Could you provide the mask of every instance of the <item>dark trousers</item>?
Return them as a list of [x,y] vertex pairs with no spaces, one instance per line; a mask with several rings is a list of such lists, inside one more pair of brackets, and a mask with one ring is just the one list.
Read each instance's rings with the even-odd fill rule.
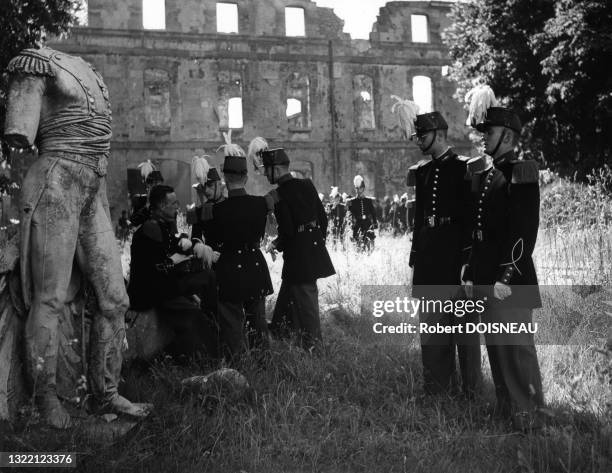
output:
[[[497,401],[496,411],[503,416],[531,413],[544,405],[541,376],[536,351],[532,334],[504,335],[487,335],[485,337]],[[504,309],[490,309],[483,318],[484,322],[532,322],[532,310],[523,308],[508,308]]]
[[[452,393],[458,389],[459,383],[456,367],[456,360],[458,359],[461,378],[461,389],[466,398],[473,399],[481,384],[482,377],[481,370],[481,353],[479,335],[475,334],[421,334],[421,348],[423,368],[424,388],[425,392],[429,394]],[[474,316],[457,317],[451,314],[441,314],[435,313],[427,314],[421,313],[419,317],[421,322],[425,322],[432,325],[450,326],[474,321]]]
[[184,355],[188,356],[198,352],[204,353],[212,357],[217,357],[219,353],[219,336],[216,322],[210,315],[205,313],[195,301],[188,296],[180,296],[163,301],[159,308],[162,321],[174,331],[175,337],[166,350],[173,356]]
[[290,283],[283,279],[278,295],[271,324],[272,332],[281,337],[287,337],[293,333],[298,336],[299,344],[305,349],[309,350],[322,340],[319,312],[317,281],[306,283]]
[[[247,301],[218,301],[218,317],[222,340],[225,350],[230,357],[232,357],[244,352],[249,348],[258,348],[264,350],[269,349],[269,336],[265,314],[265,299],[254,299]],[[245,335],[245,324],[247,329]]]

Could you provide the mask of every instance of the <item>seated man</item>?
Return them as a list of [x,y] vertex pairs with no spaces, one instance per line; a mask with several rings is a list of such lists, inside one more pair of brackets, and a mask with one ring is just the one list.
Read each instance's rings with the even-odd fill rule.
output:
[[198,351],[205,351],[211,356],[217,356],[217,336],[213,320],[216,309],[216,284],[214,273],[210,268],[213,257],[213,250],[198,240],[190,241],[185,234],[175,235],[178,201],[172,186],[159,185],[152,188],[149,198],[151,216],[134,234],[131,247],[130,279],[128,290],[131,309],[141,311],[153,308],[157,309],[163,321],[175,330],[176,338],[168,351],[174,355],[188,355]]

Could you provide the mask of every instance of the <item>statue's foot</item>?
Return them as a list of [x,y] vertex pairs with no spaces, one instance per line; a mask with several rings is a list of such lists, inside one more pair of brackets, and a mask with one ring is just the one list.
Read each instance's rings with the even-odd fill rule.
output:
[[113,398],[105,405],[105,410],[118,414],[126,415],[132,417],[140,419],[147,417],[153,409],[153,404],[147,403],[134,403],[123,397],[117,394],[115,394]]
[[43,420],[49,425],[58,429],[67,429],[71,427],[72,423],[70,415],[60,402],[56,394],[48,394],[41,398],[39,404]]

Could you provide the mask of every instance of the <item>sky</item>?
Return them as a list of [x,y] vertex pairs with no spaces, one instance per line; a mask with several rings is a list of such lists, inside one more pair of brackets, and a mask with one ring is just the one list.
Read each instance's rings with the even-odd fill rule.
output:
[[333,7],[335,14],[345,21],[344,32],[349,33],[353,39],[369,39],[369,34],[378,14],[380,8],[386,4],[389,0],[313,0],[317,5],[323,7]]

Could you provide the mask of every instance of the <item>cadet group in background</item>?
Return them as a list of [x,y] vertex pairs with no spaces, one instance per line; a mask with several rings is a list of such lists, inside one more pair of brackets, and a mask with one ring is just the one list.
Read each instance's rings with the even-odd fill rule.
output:
[[[532,322],[532,309],[542,306],[532,256],[538,229],[539,196],[537,164],[519,159],[513,154],[522,128],[519,118],[511,109],[499,106],[490,87],[479,86],[469,93],[470,109],[468,124],[482,133],[485,155],[474,158],[458,156],[447,141],[448,125],[440,112],[420,113],[416,103],[397,97],[393,109],[407,138],[413,140],[427,159],[407,168],[406,193],[379,200],[365,195],[366,181],[360,174],[354,177],[352,186],[332,187],[328,196],[318,192],[310,179],[297,179],[289,170],[289,157],[282,148],[271,149],[263,138],[254,138],[246,153],[226,135],[221,173],[203,157],[195,157],[192,165],[198,202],[187,211],[193,234],[178,234],[176,224],[177,208],[175,190],[162,184],[163,178],[149,162],[141,164],[147,195],[133,197],[130,225],[136,229],[132,242],[131,276],[128,290],[133,310],[155,309],[164,313],[178,336],[170,351],[188,355],[199,349],[231,360],[250,351],[267,353],[271,337],[294,341],[306,350],[317,351],[323,339],[319,314],[317,280],[336,274],[325,243],[345,248],[348,243],[360,251],[372,251],[377,235],[408,236],[413,240],[405,262],[413,269],[412,296],[438,300],[456,300],[482,296],[482,287],[489,288],[492,301],[482,321]],[[543,422],[542,382],[532,334],[511,341],[485,336],[497,400],[492,415],[507,419],[519,430],[538,428]],[[472,401],[481,390],[481,348],[478,336],[421,335],[424,390],[426,395],[461,395]],[[265,319],[265,298],[274,292],[261,242],[267,242],[264,249],[275,259],[277,252],[283,252],[282,282],[270,324]],[[276,188],[264,196],[251,196],[246,193],[248,157]],[[443,313],[420,313],[420,323],[448,326],[464,324],[479,318]],[[122,215],[118,230],[125,239],[126,215]]]

